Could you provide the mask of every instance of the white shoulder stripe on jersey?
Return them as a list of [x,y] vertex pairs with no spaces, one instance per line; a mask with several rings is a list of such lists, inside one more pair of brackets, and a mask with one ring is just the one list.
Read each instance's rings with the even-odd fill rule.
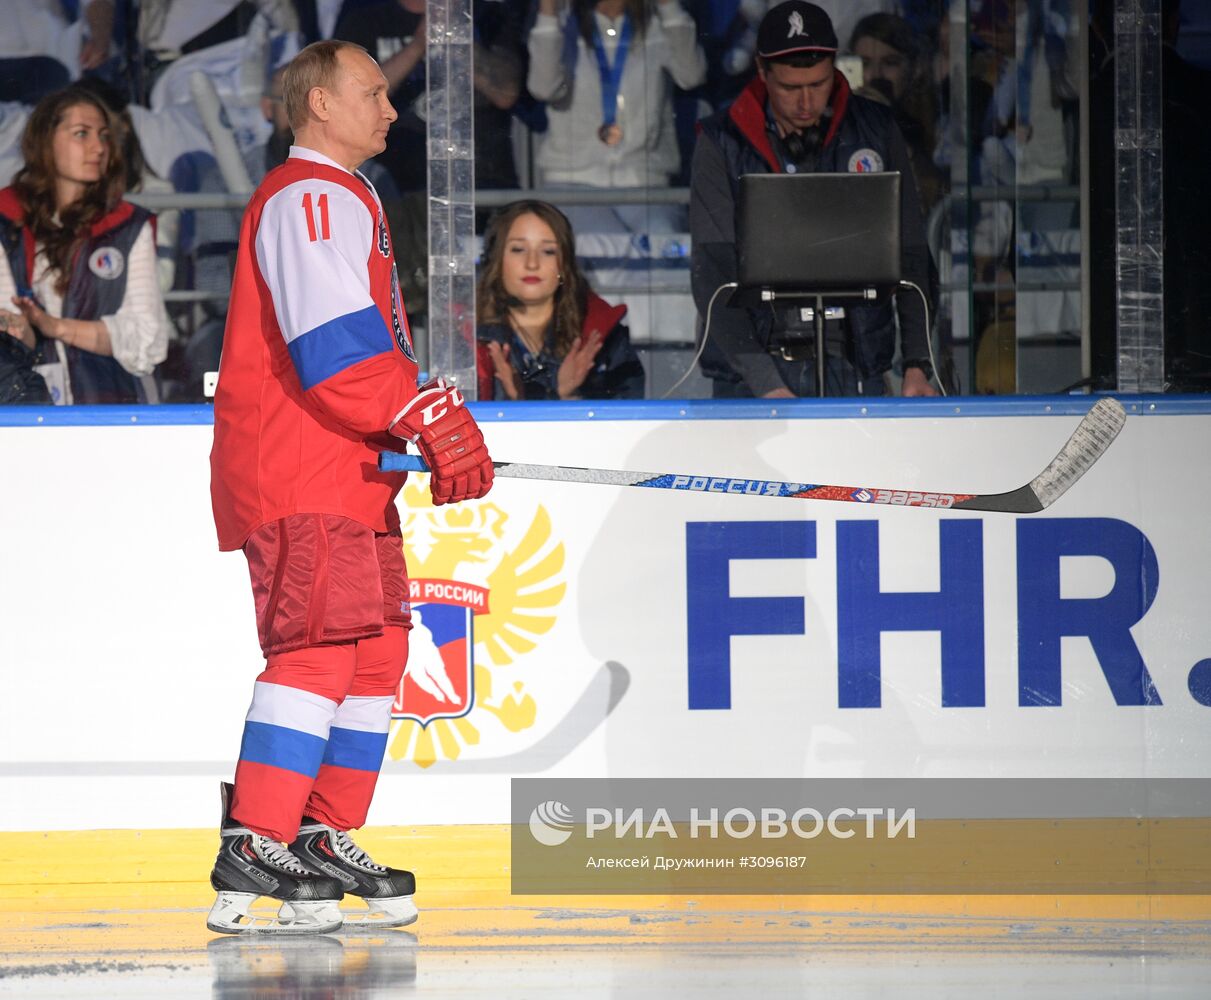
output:
[[318,326],[374,305],[369,288],[368,260],[374,242],[376,218],[364,202],[347,187],[329,180],[307,179],[290,184],[273,195],[264,205],[255,238],[256,260],[272,296],[279,325],[287,344]]

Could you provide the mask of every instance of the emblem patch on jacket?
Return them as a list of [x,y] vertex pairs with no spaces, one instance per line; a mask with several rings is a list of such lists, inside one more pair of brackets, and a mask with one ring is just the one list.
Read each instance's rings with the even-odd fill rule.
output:
[[125,264],[124,255],[115,247],[109,246],[99,248],[92,253],[88,260],[89,270],[98,278],[110,280],[117,278],[123,273]]
[[847,168],[848,172],[867,173],[882,172],[884,168],[884,161],[878,152],[870,148],[861,148],[852,154],[849,159]]

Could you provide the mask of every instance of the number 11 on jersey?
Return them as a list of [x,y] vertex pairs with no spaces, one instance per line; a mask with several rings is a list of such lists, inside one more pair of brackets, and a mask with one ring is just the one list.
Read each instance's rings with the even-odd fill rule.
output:
[[[330,232],[328,208],[328,193],[321,193],[316,201],[319,213],[319,239],[327,241],[330,237]],[[312,193],[308,192],[303,195],[302,204],[305,215],[309,238],[309,242],[315,242],[317,238],[317,229],[312,197]]]

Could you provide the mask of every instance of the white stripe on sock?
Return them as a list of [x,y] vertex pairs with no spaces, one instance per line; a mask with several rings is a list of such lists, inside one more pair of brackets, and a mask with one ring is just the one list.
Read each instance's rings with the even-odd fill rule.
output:
[[337,707],[336,703],[320,695],[287,686],[258,681],[254,686],[253,700],[247,716],[247,721],[272,725],[310,734],[327,740]]
[[391,707],[394,700],[394,696],[349,696],[338,707],[332,721],[333,726],[346,729],[372,733],[385,733],[389,731],[391,719]]

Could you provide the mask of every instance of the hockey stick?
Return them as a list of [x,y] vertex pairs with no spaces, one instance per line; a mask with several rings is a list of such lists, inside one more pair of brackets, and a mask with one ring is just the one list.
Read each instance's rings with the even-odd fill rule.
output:
[[[1077,482],[1106,451],[1124,425],[1127,416],[1119,402],[1104,396],[1091,407],[1059,453],[1037,477],[1022,487],[1000,494],[963,494],[815,484],[723,477],[618,471],[600,469],[499,462],[494,463],[495,474],[500,477],[640,487],[714,493],[881,504],[938,509],[948,508],[1033,514],[1046,508]],[[380,454],[380,469],[387,471],[429,471],[420,457],[388,452]]]

